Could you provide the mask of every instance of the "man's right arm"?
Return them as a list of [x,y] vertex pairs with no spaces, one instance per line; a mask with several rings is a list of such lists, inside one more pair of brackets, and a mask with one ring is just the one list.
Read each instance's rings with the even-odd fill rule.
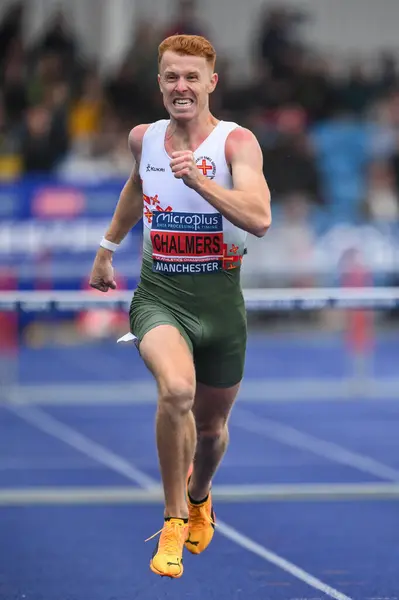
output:
[[[110,224],[105,236],[107,241],[119,244],[142,217],[142,209],[143,203],[141,179],[139,173],[143,136],[149,125],[139,125],[132,130],[129,135],[129,147],[132,153],[134,160],[134,165],[131,173],[122,190]],[[90,286],[104,292],[110,288],[115,290],[116,284],[114,280],[112,262],[113,252],[105,248],[101,247],[97,251],[90,278]]]
[[122,190],[111,222],[105,236],[108,241],[119,244],[125,237],[131,229],[135,226],[142,216],[142,208],[143,202],[141,181],[139,171],[143,137],[148,125],[139,125],[132,130],[129,135],[129,147],[132,153],[134,160],[134,165],[131,173]]

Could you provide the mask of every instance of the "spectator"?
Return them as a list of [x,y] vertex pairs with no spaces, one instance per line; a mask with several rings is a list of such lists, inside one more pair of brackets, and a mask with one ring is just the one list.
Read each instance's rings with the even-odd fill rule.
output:
[[175,16],[164,32],[163,37],[167,37],[178,33],[183,34],[208,36],[205,25],[201,23],[196,14],[197,9],[196,0],[177,0],[175,8]]
[[69,118],[69,130],[70,138],[72,143],[86,142],[90,140],[92,136],[100,131],[102,113],[104,106],[104,101],[102,84],[98,72],[94,69],[86,74],[83,81],[82,92],[71,104]]
[[296,101],[305,111],[310,123],[318,122],[330,117],[332,114],[336,100],[336,93],[327,61],[320,56],[314,53],[303,53],[293,80],[293,97]]
[[273,144],[264,150],[264,171],[275,202],[283,202],[285,197],[295,193],[303,194],[307,196],[313,204],[323,204],[323,197],[321,191],[320,179],[313,150],[309,139],[306,134],[306,119],[304,111],[300,107],[290,106],[278,111],[276,119],[276,136]]
[[291,65],[293,57],[292,50],[296,51],[300,48],[296,24],[301,20],[300,15],[291,12],[287,7],[276,6],[269,9],[268,7],[261,18],[261,27],[258,39],[258,46],[257,53],[261,63],[265,63],[270,67],[273,78],[280,79],[292,76],[292,72]]
[[138,115],[142,115],[148,108],[148,104],[151,111],[151,99],[140,94],[140,84],[135,75],[135,64],[126,58],[117,72],[106,84],[105,92],[106,97],[114,112],[124,119],[133,121]]
[[21,143],[21,153],[23,172],[26,174],[36,174],[50,172],[54,169],[63,156],[65,148],[65,140],[60,137],[56,134],[55,126],[51,112],[44,104],[31,107],[27,112]]
[[15,39],[21,38],[23,13],[24,9],[23,2],[16,2],[8,9],[2,22],[0,25],[0,72],[3,72],[4,64],[8,60],[10,47],[11,47]]
[[72,64],[76,58],[77,51],[74,33],[73,33],[63,12],[59,10],[52,17],[44,33],[36,46],[36,51],[39,55],[44,54],[56,54],[62,57],[66,64]]
[[359,62],[351,66],[348,78],[342,85],[338,93],[338,101],[343,109],[354,115],[363,116],[367,108],[376,98],[377,86],[376,81],[366,74],[365,65]]
[[4,108],[11,126],[17,126],[23,118],[23,115],[28,106],[28,97],[26,83],[26,72],[22,60],[16,59],[8,62],[5,66],[3,73],[3,82],[2,80],[4,103]]
[[396,186],[394,170],[389,162],[375,161],[369,166],[368,175],[367,195],[365,206],[366,215],[373,221],[377,223],[393,224],[399,220],[399,196]]

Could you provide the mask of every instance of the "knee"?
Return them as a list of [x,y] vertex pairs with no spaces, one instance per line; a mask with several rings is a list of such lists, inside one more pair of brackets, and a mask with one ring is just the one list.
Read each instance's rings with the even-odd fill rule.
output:
[[223,437],[228,436],[228,432],[227,423],[225,419],[215,419],[208,422],[196,422],[197,435],[199,439],[200,438],[211,440],[217,440]]
[[194,385],[188,380],[176,378],[160,385],[159,402],[159,409],[171,414],[172,416],[177,417],[187,414],[191,410],[193,406],[195,391]]

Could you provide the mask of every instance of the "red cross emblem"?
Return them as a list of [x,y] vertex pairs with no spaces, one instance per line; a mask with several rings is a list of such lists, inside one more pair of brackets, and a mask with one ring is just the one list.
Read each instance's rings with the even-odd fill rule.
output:
[[201,164],[198,164],[197,167],[200,171],[201,170],[204,176],[207,176],[208,171],[212,171],[213,170],[213,166],[207,163],[208,162],[204,159],[203,158]]

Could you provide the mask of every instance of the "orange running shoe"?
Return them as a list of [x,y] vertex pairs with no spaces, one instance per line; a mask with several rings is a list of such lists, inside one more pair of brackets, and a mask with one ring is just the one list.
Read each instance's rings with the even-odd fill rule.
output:
[[188,485],[193,468],[190,468],[187,484],[187,499],[189,514],[189,523],[188,536],[185,542],[185,547],[193,554],[199,554],[207,548],[213,538],[216,520],[213,508],[211,491],[205,501],[199,504],[191,502],[188,492]]
[[150,567],[153,572],[161,576],[165,576],[173,578],[180,578],[183,573],[183,554],[184,544],[188,536],[188,524],[183,519],[177,518],[170,518],[165,520],[163,528],[146,541],[151,539],[160,533],[160,537],[150,562]]

